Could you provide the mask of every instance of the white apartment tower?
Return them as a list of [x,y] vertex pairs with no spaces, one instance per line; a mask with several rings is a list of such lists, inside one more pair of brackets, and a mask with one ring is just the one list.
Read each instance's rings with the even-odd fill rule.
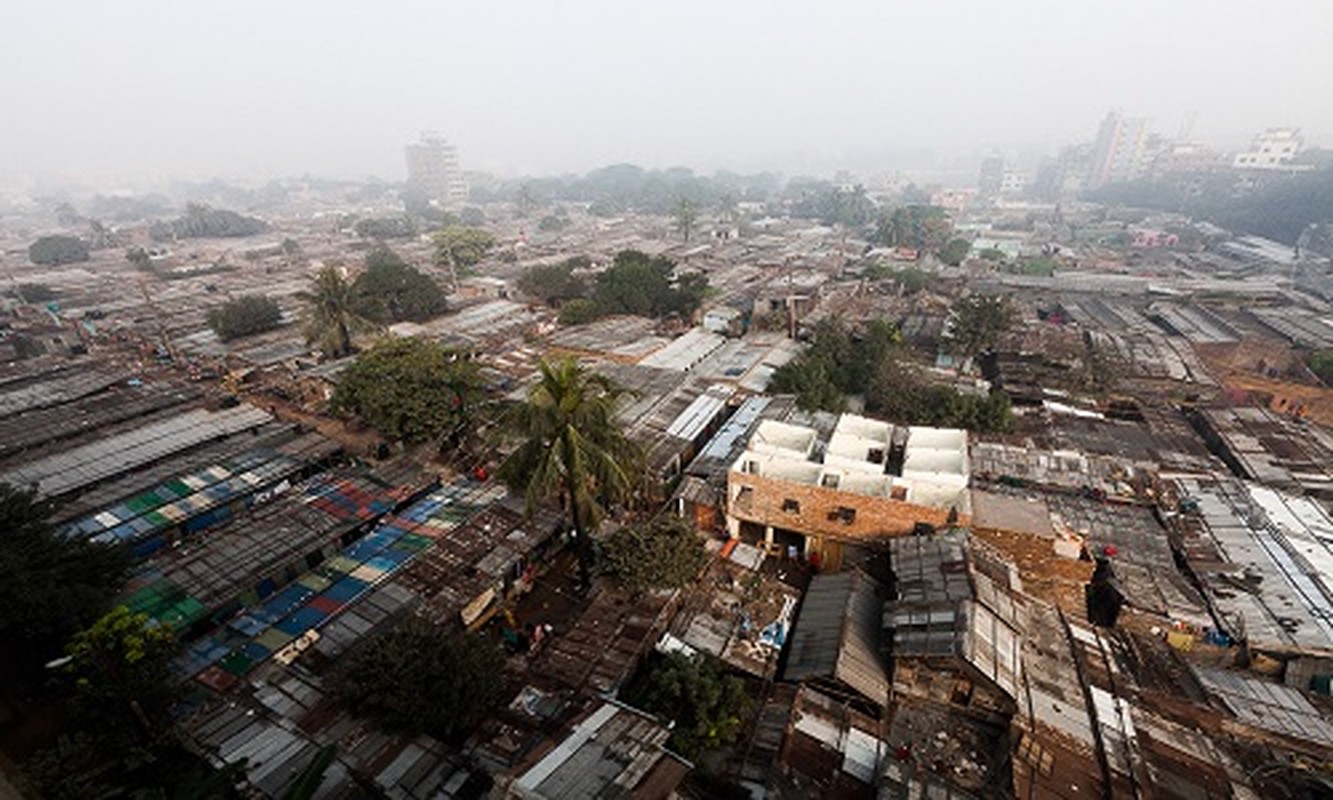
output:
[[466,203],[468,188],[460,168],[457,149],[438,132],[422,132],[419,143],[406,145],[405,151],[409,185],[419,189],[444,210],[456,212]]

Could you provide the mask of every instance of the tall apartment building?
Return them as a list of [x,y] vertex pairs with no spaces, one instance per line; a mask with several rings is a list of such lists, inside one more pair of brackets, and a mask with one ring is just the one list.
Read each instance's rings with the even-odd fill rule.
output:
[[978,189],[983,196],[991,197],[1000,194],[1006,169],[1005,157],[997,153],[992,153],[981,162],[978,180]]
[[1233,166],[1239,169],[1268,169],[1279,170],[1293,168],[1292,162],[1302,149],[1303,140],[1298,129],[1284,128],[1270,128],[1255,137],[1248,152],[1238,154],[1234,157]]
[[457,149],[437,132],[423,132],[418,143],[406,145],[405,151],[409,185],[422,191],[445,211],[459,211],[466,202],[468,188],[459,164]]
[[1117,112],[1110,112],[1102,122],[1094,145],[1088,184],[1091,189],[1110,183],[1136,180],[1147,173],[1153,154],[1149,145],[1150,138],[1147,118],[1125,118]]

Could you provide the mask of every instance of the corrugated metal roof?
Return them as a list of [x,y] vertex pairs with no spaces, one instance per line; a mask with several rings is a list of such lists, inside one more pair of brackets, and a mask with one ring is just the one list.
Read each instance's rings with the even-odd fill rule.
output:
[[840,573],[819,575],[812,580],[795,623],[790,651],[784,674],[787,680],[831,679],[844,684],[881,706],[887,704],[889,683],[884,664],[879,653],[881,610],[878,584],[858,569]]

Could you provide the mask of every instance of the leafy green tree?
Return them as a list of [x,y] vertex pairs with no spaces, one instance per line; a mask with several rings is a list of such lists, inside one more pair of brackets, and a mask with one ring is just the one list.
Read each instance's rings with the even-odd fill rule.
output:
[[984,248],[978,254],[980,258],[996,263],[1002,263],[1008,258],[1003,251],[996,248]]
[[874,238],[877,243],[891,247],[906,247],[930,250],[938,250],[945,245],[952,228],[947,212],[943,208],[926,205],[908,205],[895,208],[881,215],[877,221]]
[[724,673],[720,660],[708,655],[687,656],[681,653],[670,653],[657,658],[638,686],[631,689],[628,702],[674,724],[668,746],[688,758],[697,758],[701,753],[734,743],[741,732],[752,710],[752,704],[742,680]]
[[291,237],[285,237],[279,246],[286,262],[289,266],[302,256],[303,251],[300,243]]
[[942,261],[951,266],[959,266],[969,253],[972,245],[965,239],[956,238],[950,240],[940,249],[939,256]]
[[957,300],[952,308],[947,336],[953,352],[966,357],[974,357],[994,349],[1002,337],[1019,322],[1019,315],[1006,296],[972,294]]
[[358,237],[379,240],[409,238],[416,236],[417,232],[416,226],[411,217],[405,215],[396,217],[368,218],[358,220],[354,226],[354,230]]
[[445,293],[435,281],[407,263],[387,247],[380,246],[366,255],[365,268],[353,283],[353,291],[357,298],[358,310],[361,316],[378,322],[423,321],[445,313],[448,304]]
[[94,722],[113,738],[125,742],[153,742],[170,733],[171,723],[170,706],[177,696],[177,683],[172,679],[171,662],[177,649],[170,626],[153,623],[145,613],[132,613],[122,605],[105,614],[91,626],[75,635],[65,650],[68,658],[61,670],[73,680],[75,717],[90,723]]
[[674,315],[689,318],[701,305],[708,289],[706,276],[699,273],[690,273],[677,280],[673,278],[675,266],[671,260],[660,256],[649,256],[639,251],[625,250],[616,255],[611,266],[599,274],[592,293],[601,315],[628,314],[658,318]]
[[580,325],[595,321],[602,316],[599,306],[594,300],[583,298],[577,298],[566,302],[562,305],[558,317],[558,322],[563,325]]
[[126,260],[135,266],[139,270],[150,272],[154,270],[154,267],[151,258],[146,250],[141,247],[134,247],[126,250]]
[[0,659],[0,678],[9,684],[35,685],[45,663],[60,655],[63,644],[76,632],[94,622],[107,608],[109,598],[120,588],[129,562],[123,549],[57,534],[49,520],[56,507],[48,500],[40,499],[35,491],[16,488],[0,482],[0,576],[0,640],[5,642],[5,657]]
[[859,228],[866,225],[873,219],[876,208],[874,202],[868,197],[865,186],[858,184],[849,190],[838,188],[833,190],[826,199],[822,218],[825,223],[841,225],[851,228]]
[[388,438],[409,442],[440,441],[458,436],[474,420],[483,396],[479,369],[474,362],[434,341],[419,337],[386,339],[360,355],[340,376],[331,401],[334,412],[355,414]]
[[30,245],[28,251],[29,260],[36,265],[59,265],[90,260],[90,250],[87,242],[75,236],[52,235],[39,238]]
[[543,217],[539,222],[537,227],[540,232],[553,233],[561,231],[569,225],[569,218],[554,214],[550,214]]
[[517,288],[525,294],[538,298],[551,307],[558,307],[567,301],[585,297],[588,291],[588,286],[582,278],[574,274],[575,269],[586,268],[589,259],[575,257],[556,264],[534,266],[527,269],[520,275],[516,283]]
[[673,223],[676,230],[682,237],[684,241],[688,242],[697,222],[698,212],[693,202],[686,198],[680,198],[673,210]]
[[150,236],[156,241],[166,241],[191,238],[234,238],[252,236],[267,232],[269,228],[267,223],[257,218],[245,216],[233,211],[213,208],[204,204],[192,203],[187,206],[185,215],[170,221],[158,221],[149,227]]
[[210,310],[207,316],[207,322],[223,342],[277,328],[281,323],[281,310],[277,303],[269,297],[260,295],[246,295],[229,300],[221,306]]
[[483,229],[459,224],[448,225],[434,235],[436,263],[446,266],[450,270],[451,283],[456,286],[459,271],[477,265],[495,245],[495,239],[489,232]]
[[665,515],[645,524],[623,527],[610,536],[603,547],[603,568],[621,586],[637,594],[650,589],[672,589],[681,588],[696,581],[708,557],[700,537],[684,520],[672,515]]
[[1333,351],[1325,350],[1310,354],[1307,363],[1309,368],[1325,385],[1333,386]]
[[837,318],[829,317],[819,321],[813,330],[811,347],[792,361],[775,371],[770,383],[771,391],[796,395],[798,404],[803,408],[840,412],[845,408],[846,395],[866,393],[873,375],[884,360],[896,357],[901,337],[896,327],[882,320],[872,321],[861,330],[854,331]]
[[425,733],[448,742],[459,742],[492,712],[504,698],[504,658],[498,649],[481,637],[436,625],[419,618],[411,618],[384,636],[354,652],[337,678],[338,694],[355,714],[373,719],[391,732],[407,734]]
[[358,299],[353,287],[336,268],[329,266],[321,270],[312,280],[312,288],[296,295],[304,303],[303,330],[307,343],[317,347],[326,357],[337,358],[350,354],[353,350],[353,334],[367,333],[377,329],[377,325],[358,310]]
[[955,427],[984,432],[1004,432],[1010,429],[1012,422],[1011,403],[1006,393],[997,390],[983,396],[963,393],[951,386],[928,383],[916,368],[899,360],[886,360],[881,365],[866,394],[866,408],[868,412],[900,424]]
[[602,374],[591,373],[570,358],[552,363],[544,360],[539,363],[539,380],[530,388],[526,402],[515,407],[508,429],[519,438],[519,445],[501,467],[500,476],[513,490],[524,493],[529,514],[543,502],[560,499],[574,531],[583,586],[590,586],[594,555],[590,536],[610,504],[627,499],[636,483],[640,458],[637,447],[627,438],[615,417],[617,405],[628,393]]
[[487,221],[486,214],[482,208],[475,206],[467,206],[462,209],[459,214],[459,219],[462,224],[474,227],[480,227],[485,225]]

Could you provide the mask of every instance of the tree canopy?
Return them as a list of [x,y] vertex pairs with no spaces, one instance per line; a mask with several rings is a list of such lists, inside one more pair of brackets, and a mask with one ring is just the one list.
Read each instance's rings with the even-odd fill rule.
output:
[[229,300],[221,306],[210,310],[207,317],[207,323],[224,342],[249,335],[273,329],[281,325],[281,310],[276,302],[267,296],[259,295],[246,295]]
[[846,394],[863,394],[867,390],[871,377],[882,360],[897,356],[895,348],[901,337],[894,326],[881,320],[872,321],[863,331],[855,331],[838,318],[828,317],[816,324],[812,334],[812,346],[774,372],[770,384],[771,391],[796,395],[799,404],[804,408],[840,411],[844,409]]
[[770,391],[794,394],[801,408],[839,412],[845,410],[847,395],[863,395],[866,410],[896,423],[968,428],[983,431],[1006,431],[1012,420],[1009,397],[1002,392],[980,395],[963,393],[951,386],[931,383],[923,372],[910,362],[902,347],[897,329],[883,321],[875,320],[862,330],[854,330],[836,318],[827,318],[816,325],[811,347],[775,372],[769,386]]
[[606,506],[627,498],[637,482],[640,455],[636,446],[625,435],[615,416],[617,403],[628,393],[603,375],[590,372],[570,358],[556,362],[540,361],[538,380],[529,391],[527,401],[515,407],[506,429],[518,440],[518,446],[501,467],[499,475],[514,491],[524,494],[529,514],[545,501],[561,500],[575,532],[583,583],[590,584],[593,552],[589,535],[605,513]]
[[120,589],[129,562],[123,549],[56,534],[49,520],[55,506],[49,501],[38,498],[34,491],[19,489],[0,483],[0,573],[0,639],[5,642],[6,654],[0,661],[0,676],[23,684],[36,679],[44,663],[58,656],[71,635],[94,622],[107,609],[108,599]]
[[575,270],[589,267],[589,260],[585,257],[574,257],[556,264],[538,265],[526,269],[519,277],[516,284],[517,288],[525,294],[538,298],[551,307],[558,307],[566,301],[584,297],[588,291],[588,285],[584,279],[574,274]]
[[1006,296],[973,294],[956,300],[951,310],[947,339],[954,353],[966,357],[974,357],[994,349],[998,344],[1002,336],[1019,322],[1018,313]]
[[874,201],[870,199],[864,186],[859,184],[849,189],[820,183],[803,186],[791,210],[794,216],[816,219],[828,225],[840,225],[850,228],[859,228],[869,224],[874,218],[877,209]]
[[150,740],[170,726],[170,706],[176,696],[176,684],[171,675],[171,661],[177,650],[173,633],[168,626],[154,623],[144,613],[133,613],[123,606],[113,609],[73,637],[66,649],[69,660],[61,669],[72,679],[77,717],[126,742]]
[[945,209],[935,206],[914,204],[897,207],[882,214],[876,222],[874,239],[880,245],[894,247],[906,247],[936,251],[944,247],[952,230],[952,223]]
[[436,281],[407,263],[389,248],[381,246],[367,254],[364,269],[354,281],[352,289],[357,298],[357,307],[360,315],[381,323],[407,321],[423,321],[444,313],[448,305],[445,293]]
[[353,652],[338,678],[339,695],[354,713],[375,720],[392,732],[411,734],[425,733],[450,742],[460,741],[503,700],[504,659],[500,651],[482,638],[435,625],[419,618],[412,618],[379,639]]
[[967,240],[959,238],[955,238],[948,241],[939,251],[939,259],[950,266],[959,266],[969,253],[971,249],[971,245]]
[[388,438],[409,442],[437,441],[462,431],[474,418],[483,397],[478,367],[459,353],[429,339],[413,337],[383,340],[359,356],[340,376],[331,401],[334,412],[355,414]]
[[1107,185],[1091,193],[1089,198],[1107,204],[1120,204],[1184,214],[1197,219],[1203,219],[1238,233],[1257,235],[1294,245],[1311,224],[1321,224],[1333,220],[1333,167],[1325,167],[1302,173],[1265,176],[1254,187],[1242,190],[1233,175],[1222,173],[1205,179],[1201,187],[1199,178],[1171,181],[1139,181]]
[[90,260],[90,249],[87,242],[78,237],[63,235],[42,236],[28,247],[28,258],[34,265],[59,265]]
[[694,203],[687,198],[680,198],[672,212],[673,222],[675,228],[685,242],[688,242],[698,220],[698,212]]
[[[619,314],[629,314],[657,318],[675,316],[690,318],[702,304],[708,289],[707,277],[701,273],[687,273],[675,278],[675,264],[669,259],[659,256],[649,256],[639,251],[625,250],[617,254],[610,266],[597,275],[592,291],[591,304],[578,307],[578,321]],[[576,324],[562,312],[561,322]]]
[[656,657],[648,672],[630,691],[628,699],[631,704],[674,724],[668,746],[688,758],[697,758],[701,753],[735,742],[753,707],[742,680],[725,673],[721,662],[714,657],[703,654],[688,656],[682,653],[671,653]]
[[376,323],[361,312],[358,299],[352,285],[336,267],[328,266],[313,276],[311,290],[300,292],[297,296],[303,303],[303,332],[307,343],[317,347],[326,357],[337,358],[350,354],[353,350],[353,336],[358,333],[366,333],[376,329]]
[[1307,360],[1308,368],[1327,386],[1333,386],[1333,351],[1324,350],[1312,353]]
[[213,208],[204,204],[192,203],[187,206],[185,215],[169,221],[159,221],[152,224],[149,229],[150,236],[156,241],[192,238],[231,238],[258,235],[269,230],[268,224],[261,219],[245,216],[230,210]]
[[603,547],[603,568],[621,586],[636,593],[651,589],[670,589],[681,588],[697,580],[708,557],[700,537],[685,521],[673,515],[665,515],[647,523],[623,527],[609,537]]
[[434,235],[436,263],[445,264],[455,271],[476,265],[495,245],[495,238],[486,229],[460,224],[454,224],[446,226]]
[[411,217],[402,214],[402,216],[371,218],[365,218],[357,221],[353,228],[358,237],[378,240],[408,238],[416,236],[417,228]]

